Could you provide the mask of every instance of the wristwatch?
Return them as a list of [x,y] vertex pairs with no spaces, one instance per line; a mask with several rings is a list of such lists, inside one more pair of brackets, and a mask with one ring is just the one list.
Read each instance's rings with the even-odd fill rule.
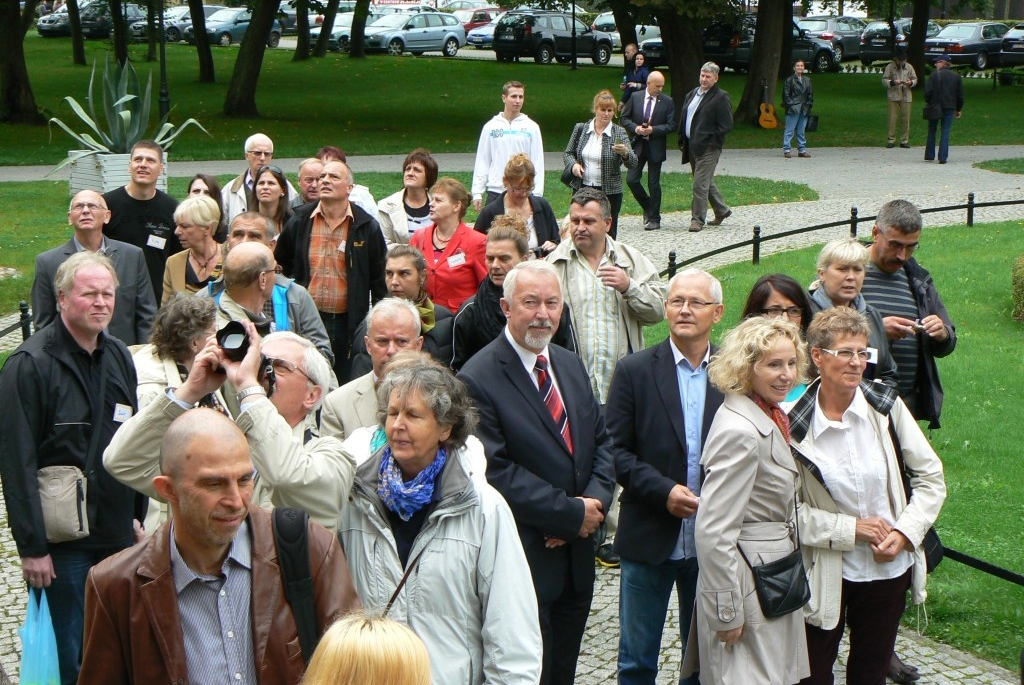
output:
[[267,396],[266,390],[261,385],[254,385],[236,394],[236,400],[240,405],[244,399],[256,395]]

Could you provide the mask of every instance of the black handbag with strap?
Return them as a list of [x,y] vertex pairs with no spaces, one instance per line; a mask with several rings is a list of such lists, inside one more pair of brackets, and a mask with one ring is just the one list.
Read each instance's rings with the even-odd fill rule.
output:
[[810,599],[811,595],[799,542],[799,525],[794,501],[794,517],[796,533],[795,549],[785,556],[770,562],[756,566],[752,565],[741,547],[737,543],[737,549],[752,572],[756,592],[763,615],[767,618],[777,618],[801,609]]

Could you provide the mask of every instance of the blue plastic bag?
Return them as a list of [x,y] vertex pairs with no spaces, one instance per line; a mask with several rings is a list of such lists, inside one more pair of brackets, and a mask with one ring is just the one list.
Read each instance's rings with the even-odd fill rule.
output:
[[19,630],[22,643],[22,654],[19,681],[22,685],[60,685],[59,666],[55,634],[47,601],[45,590],[35,591],[30,589],[25,623]]

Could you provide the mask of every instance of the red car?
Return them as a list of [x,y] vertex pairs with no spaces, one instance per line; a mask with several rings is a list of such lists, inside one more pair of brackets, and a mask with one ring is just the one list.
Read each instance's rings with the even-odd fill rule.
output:
[[487,24],[494,20],[502,11],[499,7],[486,7],[485,8],[465,9],[456,10],[453,13],[463,24],[467,33],[473,29]]

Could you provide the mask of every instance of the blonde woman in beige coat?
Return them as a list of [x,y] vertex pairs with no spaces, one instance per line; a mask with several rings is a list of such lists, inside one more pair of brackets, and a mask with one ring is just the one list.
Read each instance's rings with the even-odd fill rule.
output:
[[771,619],[764,618],[754,589],[752,573],[739,548],[752,565],[761,565],[788,555],[798,546],[795,525],[798,468],[790,451],[788,421],[779,406],[795,383],[800,381],[807,362],[798,327],[786,320],[755,317],[743,321],[728,333],[709,366],[709,381],[726,396],[713,421],[700,462],[706,472],[696,522],[696,544],[699,574],[695,621],[699,648],[700,678],[703,685],[791,685],[809,674],[802,611]]

